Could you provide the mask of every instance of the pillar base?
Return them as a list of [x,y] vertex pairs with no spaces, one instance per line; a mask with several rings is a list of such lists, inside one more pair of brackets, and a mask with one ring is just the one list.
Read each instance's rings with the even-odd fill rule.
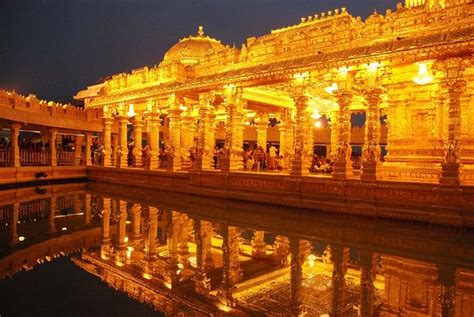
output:
[[441,171],[439,183],[445,185],[459,185],[460,183],[460,164],[458,163],[443,163],[441,166]]
[[301,160],[294,160],[290,162],[290,176],[304,176],[309,175],[309,167]]
[[362,166],[361,180],[364,181],[376,181],[377,179],[381,179],[381,164],[377,162],[364,162]]
[[350,165],[350,161],[336,161],[334,164],[334,168],[332,176],[335,179],[343,180],[348,178],[352,172],[352,166]]

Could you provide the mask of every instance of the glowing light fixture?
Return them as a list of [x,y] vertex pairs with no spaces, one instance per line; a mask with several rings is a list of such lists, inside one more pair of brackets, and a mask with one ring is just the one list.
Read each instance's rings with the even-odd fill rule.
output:
[[127,112],[128,117],[134,117],[136,114],[134,110],[134,106],[135,105],[131,104],[129,106],[128,114]]
[[315,120],[314,126],[317,128],[321,128],[322,126],[322,125],[321,121],[317,120],[316,122]]
[[124,242],[127,243],[128,243],[129,240],[127,236],[124,237]]
[[23,236],[19,236],[18,240],[21,242],[25,240],[25,237]]
[[330,86],[325,88],[324,90],[328,93],[332,95],[333,93],[334,95],[334,92],[338,90],[338,84],[336,83],[334,83]]
[[317,108],[315,108],[313,109],[312,118],[316,120],[317,120],[321,118],[321,114],[319,112]]
[[67,227],[62,227],[61,230],[63,231],[67,231]]
[[310,268],[313,268],[315,263],[316,258],[317,257],[312,254],[310,254],[307,258],[307,259],[309,263]]
[[412,79],[413,81],[414,82],[419,85],[423,85],[431,83],[433,81],[433,77],[429,74],[428,67],[427,63],[419,63],[418,75],[416,76]]

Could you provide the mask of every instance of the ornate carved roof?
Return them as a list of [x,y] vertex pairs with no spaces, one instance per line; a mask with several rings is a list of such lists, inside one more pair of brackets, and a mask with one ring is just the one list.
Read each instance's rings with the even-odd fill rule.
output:
[[180,40],[177,44],[174,45],[166,52],[162,63],[167,63],[180,62],[184,64],[193,64],[198,63],[201,58],[206,55],[214,51],[219,51],[226,48],[220,41],[213,38],[204,35],[204,31],[202,26],[199,26],[198,30],[198,34],[195,36],[190,36]]

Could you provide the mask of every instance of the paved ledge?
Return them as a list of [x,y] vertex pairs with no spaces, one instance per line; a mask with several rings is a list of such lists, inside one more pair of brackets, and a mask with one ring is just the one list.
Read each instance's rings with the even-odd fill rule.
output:
[[[86,178],[86,166],[54,166],[56,167],[48,166],[23,166],[21,167],[4,167],[0,168],[0,186],[8,184],[11,185],[39,181],[50,181]],[[38,178],[35,175],[40,172],[44,172],[47,176]]]
[[87,167],[88,179],[92,181],[132,186],[142,188],[220,198],[262,203],[273,205],[319,210],[326,212],[395,219],[465,227],[474,227],[474,186],[443,186],[436,184],[384,181],[367,183],[354,179],[338,181],[325,177],[293,177],[281,174],[240,172],[224,173],[218,171],[186,172],[149,171],[130,168],[123,168]]

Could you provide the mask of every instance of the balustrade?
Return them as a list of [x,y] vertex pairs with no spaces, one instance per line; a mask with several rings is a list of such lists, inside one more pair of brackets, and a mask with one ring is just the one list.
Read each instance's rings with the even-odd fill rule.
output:
[[10,151],[7,149],[0,149],[0,166],[5,166],[3,167],[10,166],[10,156],[11,158]]
[[39,151],[21,150],[20,153],[20,162],[22,166],[40,166],[49,165],[49,153],[47,152]]
[[76,159],[75,152],[73,152],[62,151],[57,153],[58,165],[75,165],[75,157]]
[[49,214],[49,202],[45,198],[40,200],[35,200],[21,203],[19,211],[19,221],[30,221],[33,219],[37,219],[46,218]]

